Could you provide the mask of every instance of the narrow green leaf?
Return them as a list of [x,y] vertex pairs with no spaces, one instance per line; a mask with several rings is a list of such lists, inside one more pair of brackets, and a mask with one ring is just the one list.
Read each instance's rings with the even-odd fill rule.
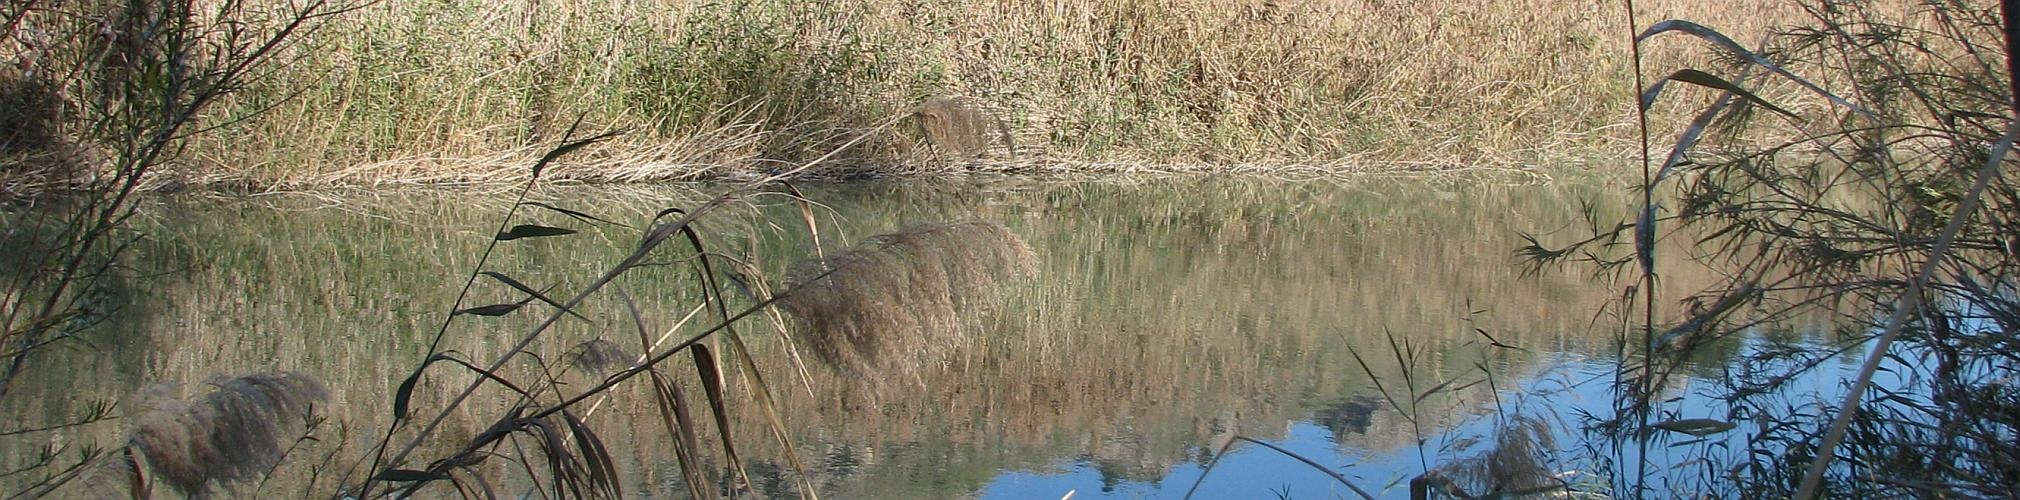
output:
[[430,356],[405,379],[396,389],[393,402],[393,411],[396,420],[403,420],[407,418],[410,407],[410,401],[412,393],[426,369],[435,362],[443,359],[442,354],[435,354]]
[[529,225],[517,225],[504,232],[498,234],[495,239],[499,241],[507,241],[524,238],[545,237],[573,234],[577,231],[564,228],[527,224]]
[[797,202],[801,209],[801,215],[811,237],[816,257],[825,262],[826,257],[821,242],[817,221],[813,209],[813,202],[799,189],[788,181],[781,181],[782,185],[788,190]]
[[623,498],[622,491],[615,468],[614,462],[605,444],[582,420],[570,412],[562,411],[562,417],[575,439],[575,448],[579,450],[588,474],[588,485],[598,490],[610,498]]
[[1796,118],[1795,113],[1780,107],[1733,83],[1713,75],[1694,69],[1682,69],[1671,74],[1667,79],[1729,92],[1769,110],[1791,118]]
[[1645,111],[1652,107],[1655,101],[1666,87],[1670,80],[1669,78],[1664,78],[1656,81],[1643,91],[1639,99],[1639,103],[1640,109]]
[[738,486],[747,487],[750,481],[738,457],[727,412],[721,371],[712,352],[706,345],[695,344],[691,349],[696,364],[696,368],[712,411],[722,442],[728,467],[735,473]]
[[1413,404],[1420,403],[1424,400],[1438,393],[1456,381],[1456,379],[1448,380],[1422,392],[1414,397]]
[[493,304],[468,308],[454,311],[452,315],[473,315],[489,317],[496,317],[505,315],[516,311],[529,303],[534,299],[530,298],[514,303]]
[[1644,206],[1639,215],[1635,226],[1634,239],[1637,260],[1645,276],[1654,276],[1656,263],[1654,254],[1656,242],[1656,212],[1658,205],[1650,204]]
[[1635,38],[1637,43],[1659,34],[1670,32],[1679,32],[1691,35],[1706,41],[1736,56],[1751,62],[1796,83],[1838,105],[1864,116],[1871,117],[1872,113],[1784,69],[1763,57],[1744,48],[1727,36],[1713,29],[1688,21],[1673,19],[1656,23]]
[[579,211],[558,207],[547,203],[537,202],[522,202],[521,205],[542,208],[568,216],[579,221],[614,225],[619,227],[630,228],[630,226],[620,223],[601,218]]
[[541,291],[536,290],[527,285],[501,273],[490,271],[479,273],[494,279],[506,285],[529,295],[534,299],[541,301],[580,319],[587,319],[561,303],[547,296]]
[[549,164],[560,157],[592,144],[603,141],[621,134],[619,131],[610,131],[585,139],[568,142],[551,150],[542,157],[534,166],[531,173],[532,177],[537,179]]

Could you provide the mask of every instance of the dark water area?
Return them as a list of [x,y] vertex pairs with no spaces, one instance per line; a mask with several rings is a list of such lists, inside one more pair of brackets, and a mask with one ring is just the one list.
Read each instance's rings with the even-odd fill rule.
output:
[[[1221,450],[1235,435],[1271,443],[1326,466],[1376,497],[1406,497],[1409,479],[1450,461],[1478,455],[1511,414],[1546,422],[1560,434],[1578,425],[1576,408],[1604,409],[1618,322],[1604,311],[1623,286],[1580,270],[1528,272],[1515,254],[1523,232],[1570,239],[1586,204],[1617,204],[1625,191],[1596,185],[1381,180],[1341,183],[1189,179],[1098,183],[986,182],[805,186],[824,251],[918,223],[966,220],[998,221],[1029,245],[1039,260],[1036,279],[1008,283],[1000,306],[976,313],[945,358],[922,360],[911,377],[855,373],[827,367],[762,316],[739,324],[818,492],[827,498],[1172,498],[1198,485],[1197,498],[1355,497],[1357,493],[1295,458],[1250,443]],[[242,496],[324,496],[335,489],[391,421],[391,392],[421,360],[511,202],[508,194],[414,192],[366,195],[271,195],[238,199],[172,198],[150,202],[138,223],[133,270],[104,288],[124,306],[84,341],[35,360],[5,418],[32,427],[162,382],[197,388],[215,376],[288,370],[318,377],[331,389],[327,423],[264,484],[232,490]],[[485,268],[569,297],[633,249],[643,224],[665,207],[693,208],[720,190],[705,187],[563,188],[537,190],[533,198],[630,226],[596,225],[548,210],[527,209],[520,222],[575,228],[575,235],[504,242]],[[774,282],[815,249],[799,205],[781,194],[756,195],[703,218],[699,228],[711,251],[743,261]],[[648,391],[623,385],[585,417],[609,445],[628,497],[681,497],[687,493]],[[674,249],[615,283],[641,310],[647,336],[684,338],[707,327],[708,317],[682,322],[704,297],[684,254]],[[793,497],[797,476],[749,398],[750,380],[730,375],[732,427],[758,495]],[[637,356],[641,330],[616,294],[603,292],[532,345],[538,360],[556,362],[587,341],[606,339]],[[537,304],[503,318],[464,316],[449,324],[441,349],[487,363],[553,310]],[[46,449],[117,445],[132,417],[34,437],[0,437],[1,466],[18,467]],[[487,389],[452,415],[416,458],[430,461],[487,426],[512,399]],[[433,367],[413,396],[417,414],[433,415],[471,379],[468,372]],[[512,496],[529,490],[524,470],[500,460],[480,467]],[[518,301],[520,294],[493,281],[479,281],[464,306]],[[1680,268],[1664,274],[1665,289],[1694,290],[1715,277]],[[1727,360],[1707,359],[1672,391],[1684,395]],[[531,380],[541,366],[529,359],[507,364],[509,375]],[[667,372],[693,386],[692,365],[675,363]],[[589,387],[596,377],[570,372],[565,388]],[[1577,482],[1577,464],[1566,460],[1552,469]],[[1571,448],[1576,436],[1557,435],[1558,448]],[[454,495],[444,486],[423,496]]]

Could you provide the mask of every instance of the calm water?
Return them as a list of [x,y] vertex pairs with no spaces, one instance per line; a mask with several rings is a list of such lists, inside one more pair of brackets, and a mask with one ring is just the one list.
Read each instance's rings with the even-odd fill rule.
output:
[[[1591,186],[1373,181],[1342,184],[1166,179],[1136,183],[1035,184],[1016,182],[810,186],[823,244],[829,248],[919,222],[984,219],[1002,222],[1027,241],[1041,259],[1038,280],[1013,286],[1001,310],[978,320],[950,362],[925,368],[922,383],[848,377],[807,357],[803,376],[778,330],[762,320],[743,324],[821,495],[830,498],[1170,498],[1200,482],[1201,498],[1354,496],[1330,478],[1286,456],[1252,445],[1236,446],[1200,481],[1219,444],[1234,434],[1271,442],[1326,465],[1381,497],[1405,496],[1408,479],[1443,461],[1479,452],[1465,444],[1493,429],[1495,408],[1560,421],[1571,406],[1606,407],[1598,382],[1613,348],[1596,312],[1619,289],[1578,272],[1525,275],[1513,253],[1521,231],[1550,233],[1577,225],[1579,200],[1611,200],[1617,191]],[[392,194],[159,200],[146,208],[134,273],[103,288],[126,308],[85,344],[39,360],[7,419],[43,423],[155,382],[199,385],[214,375],[290,369],[322,378],[333,390],[329,421],[260,494],[289,496],[328,491],[343,471],[388,424],[391,389],[415,367],[510,201],[504,194],[400,193]],[[569,296],[632,248],[637,230],[584,224],[550,212],[534,212],[521,220],[581,229],[580,235],[505,243],[487,268]],[[645,392],[628,389],[589,417],[615,455],[629,496],[683,496],[667,438]],[[765,195],[703,220],[712,251],[745,259],[772,277],[814,249],[796,204]],[[692,207],[715,192],[708,188],[554,189],[534,197],[635,226],[665,207]],[[697,301],[691,272],[670,250],[658,265],[618,282],[639,304],[653,334],[669,330]],[[573,345],[601,337],[637,350],[638,332],[616,296],[605,293],[535,347],[542,360],[558,360]],[[794,476],[751,405],[737,405],[732,426],[759,489],[790,496]],[[509,317],[459,319],[449,329],[443,348],[487,362],[549,310],[531,308]],[[0,438],[10,469],[49,444],[114,443],[126,424],[115,419],[48,438]],[[444,442],[466,439],[487,425],[507,401],[502,394],[484,393],[444,428]],[[417,414],[432,415],[469,376],[437,366],[415,396]],[[514,301],[509,288],[480,281],[469,305]],[[1682,270],[1665,274],[1665,285],[1682,291],[1710,280]],[[1416,391],[1452,382],[1420,402],[1400,382],[1407,371]],[[495,463],[487,468],[509,486],[518,469]],[[1489,348],[1476,328],[1524,350]],[[748,385],[732,376],[732,393],[747,394]]]

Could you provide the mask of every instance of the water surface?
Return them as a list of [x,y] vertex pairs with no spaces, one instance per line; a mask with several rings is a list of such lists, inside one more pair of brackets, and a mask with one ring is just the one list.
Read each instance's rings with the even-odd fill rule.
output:
[[[1613,351],[1602,309],[1620,290],[1582,271],[1527,273],[1514,253],[1523,231],[1553,235],[1581,224],[1579,206],[1619,196],[1602,186],[1396,180],[1320,183],[1192,179],[1097,183],[964,182],[806,186],[826,250],[915,223],[977,219],[1000,221],[1029,243],[1041,261],[1037,280],[1010,285],[1002,308],[975,320],[955,354],[909,381],[847,376],[792,348],[767,320],[742,323],[819,493],[828,498],[1170,498],[1198,484],[1202,498],[1351,497],[1355,493],[1290,457],[1251,445],[1236,447],[1201,481],[1203,469],[1232,435],[1270,441],[1324,465],[1385,498],[1406,495],[1406,481],[1447,457],[1469,454],[1460,439],[1490,429],[1495,408],[1606,402],[1561,381],[1594,374]],[[297,496],[328,491],[390,422],[391,390],[418,364],[511,201],[508,193],[410,192],[372,195],[269,195],[241,199],[171,198],[145,208],[133,273],[105,287],[126,306],[85,344],[39,359],[8,418],[42,423],[154,383],[200,384],[216,375],[282,370],[313,374],[331,386],[330,420],[261,493]],[[580,234],[503,243],[486,268],[570,296],[631,249],[639,232],[531,209],[521,220],[580,229]],[[762,276],[783,276],[790,262],[814,252],[799,206],[776,195],[756,197],[706,217],[700,226],[711,251],[750,262]],[[645,391],[623,390],[589,419],[616,456],[627,496],[684,496],[665,432]],[[720,190],[706,187],[544,189],[533,197],[637,227],[663,208],[695,206]],[[652,266],[620,279],[616,288],[636,299],[653,337],[675,325],[701,298],[688,260],[671,248]],[[602,337],[637,352],[639,330],[615,295],[604,293],[534,346],[540,360],[561,360],[574,345]],[[790,497],[796,477],[751,404],[738,404],[732,426],[760,493]],[[488,362],[549,311],[536,306],[503,318],[462,317],[448,327],[442,349]],[[481,430],[509,400],[503,392],[484,392],[452,417],[423,459]],[[415,394],[416,413],[431,416],[470,376],[450,368],[435,368]],[[126,424],[114,419],[48,439],[112,444]],[[511,289],[480,280],[466,306],[517,300]],[[11,467],[48,443],[12,437],[0,442]],[[524,488],[520,469],[496,462],[485,466],[507,488]],[[1681,270],[1664,276],[1679,291],[1710,279]],[[538,365],[529,359],[510,368],[529,378]],[[585,387],[594,377],[568,373],[570,387]],[[732,394],[747,394],[748,383],[732,375]],[[1481,332],[1521,349],[1492,348]],[[669,371],[688,380],[692,365],[674,364]],[[700,321],[682,326],[675,337],[700,331]]]

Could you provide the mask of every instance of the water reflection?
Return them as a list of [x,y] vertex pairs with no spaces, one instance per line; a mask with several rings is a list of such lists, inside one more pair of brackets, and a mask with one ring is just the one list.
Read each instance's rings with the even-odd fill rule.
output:
[[[1373,181],[1342,185],[1216,180],[1171,180],[1139,183],[1042,184],[991,181],[938,185],[860,184],[810,187],[824,244],[831,247],[918,222],[978,219],[1001,221],[1030,244],[1041,259],[1038,283],[1012,291],[1004,308],[973,330],[945,364],[926,367],[919,383],[894,392],[812,362],[802,378],[778,332],[762,321],[744,325],[822,494],[834,498],[1171,496],[1188,489],[1224,439],[1237,432],[1343,465],[1374,486],[1392,486],[1420,469],[1418,445],[1485,412],[1515,380],[1483,384],[1482,368],[1518,378],[1560,353],[1605,356],[1606,337],[1592,332],[1595,311],[1616,292],[1579,275],[1523,276],[1512,254],[1519,232],[1576,225],[1578,201],[1610,196],[1598,187]],[[412,193],[333,201],[306,197],[165,201],[146,210],[136,307],[84,348],[44,357],[7,419],[50,422],[100,399],[118,399],[151,381],[202,381],[214,374],[295,369],[329,381],[335,425],[301,459],[342,469],[389,422],[388,392],[417,364],[507,204],[500,195]],[[576,237],[526,240],[503,246],[492,267],[540,289],[576,290],[629,249],[635,230],[589,227],[556,214],[535,212],[531,220],[585,229]],[[590,420],[612,447],[630,494],[662,496],[685,492],[648,395],[623,390]],[[767,195],[702,223],[716,251],[747,259],[770,277],[813,249],[797,205]],[[1215,469],[1201,491],[1211,496],[1267,496],[1272,489],[1328,496],[1339,486],[1287,458],[1247,450]],[[704,197],[686,189],[553,189],[541,197],[620,222],[640,222],[665,206],[692,206]],[[671,326],[701,297],[687,268],[669,264],[627,276],[618,285],[638,300],[654,333]],[[639,343],[629,315],[615,299],[590,303],[534,350],[543,359],[561,359],[570,348],[599,337],[637,353]],[[795,474],[764,435],[762,415],[742,404],[734,424],[756,488],[769,495],[792,496]],[[444,347],[480,361],[504,350],[535,318],[522,314],[452,323]],[[343,476],[286,467],[264,492],[291,495],[330,490]],[[502,405],[503,394],[488,394],[447,423],[449,439],[473,436]],[[445,371],[430,376],[415,397],[416,408],[438,409],[467,377]],[[1368,374],[1395,381],[1407,370],[1423,389],[1455,380],[1435,397],[1413,398],[1395,386],[1385,398]],[[121,425],[114,421],[64,433],[67,442],[114,443]],[[479,285],[473,305],[516,300],[509,287]],[[42,443],[13,439],[0,442],[13,466]],[[1681,271],[1665,274],[1665,285],[1682,290],[1708,279]],[[1476,328],[1527,351],[1488,348]],[[515,467],[494,463],[486,470],[502,478],[520,474]]]

